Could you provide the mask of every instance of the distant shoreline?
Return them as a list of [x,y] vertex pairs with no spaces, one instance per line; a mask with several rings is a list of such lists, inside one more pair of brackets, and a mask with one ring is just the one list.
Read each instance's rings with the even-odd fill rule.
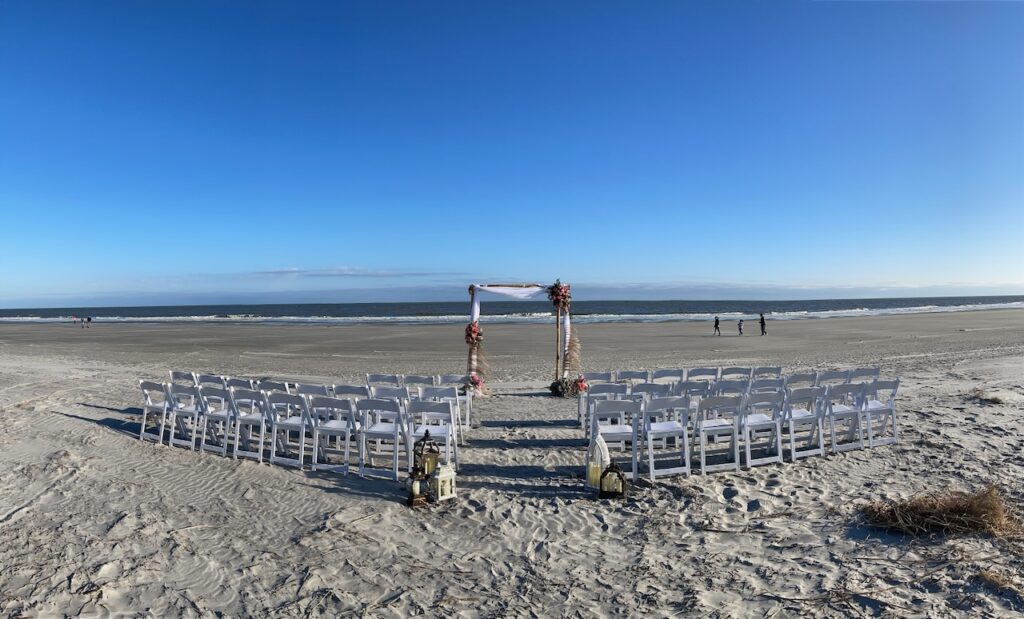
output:
[[[39,324],[71,322],[74,318],[91,317],[94,323],[138,323],[319,325],[372,324],[462,324],[468,319],[468,303],[446,302],[404,303],[225,305],[26,309],[0,310],[0,324]],[[964,297],[818,300],[796,301],[580,301],[573,304],[573,321],[579,324],[695,322],[712,321],[717,315],[724,321],[755,320],[762,311],[769,321],[809,320],[830,318],[943,313],[1005,309],[1024,309],[1024,296]],[[484,300],[482,320],[494,324],[529,324],[548,323],[552,318],[551,306],[546,301],[514,302]]]

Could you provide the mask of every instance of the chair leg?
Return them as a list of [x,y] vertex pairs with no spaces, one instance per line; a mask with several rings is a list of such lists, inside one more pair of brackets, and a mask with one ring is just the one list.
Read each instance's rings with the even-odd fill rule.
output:
[[732,433],[732,447],[734,458],[734,470],[739,471],[740,469],[739,436],[734,426]]
[[347,476],[349,474],[350,462],[350,457],[351,431],[347,427],[344,434],[345,445],[344,443],[343,456],[344,460],[343,465],[343,474]]
[[393,441],[393,456],[392,460],[393,464],[392,469],[392,475],[394,480],[397,481],[398,479],[398,472],[399,450],[399,438],[397,430],[394,436]]
[[699,439],[700,443],[700,454],[701,474],[706,476],[706,435],[701,430]]
[[838,453],[836,439],[835,420],[835,416],[829,415],[830,430],[831,444],[833,453]]
[[204,416],[200,424],[201,428],[199,443],[199,449],[200,453],[205,452],[205,448],[207,440],[208,430],[208,419]]
[[778,457],[778,463],[784,463],[784,453],[782,439],[782,434],[781,421],[777,421],[775,427],[776,449],[776,453]]
[[688,478],[691,474],[690,451],[690,439],[687,428],[684,425],[683,430],[683,437],[682,445],[685,474]]
[[[825,457],[824,427],[823,419],[819,417],[816,424],[817,430],[817,441],[819,454],[821,457]],[[813,435],[813,428],[812,433]]]
[[653,442],[650,435],[648,435],[647,440],[647,451],[649,471],[650,478],[653,482],[656,478],[656,472],[654,454]]
[[[315,430],[313,433],[313,441],[311,459],[311,470],[316,472],[317,468],[320,445],[319,444],[320,432]],[[326,439],[328,446],[330,442],[330,438],[329,434]]]
[[745,446],[746,468],[751,468],[751,443],[753,435],[752,431],[749,427],[745,427],[744,430],[743,438]]

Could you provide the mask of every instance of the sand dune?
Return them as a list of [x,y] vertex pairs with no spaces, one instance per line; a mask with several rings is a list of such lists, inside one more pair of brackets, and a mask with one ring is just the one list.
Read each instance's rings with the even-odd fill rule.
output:
[[[102,325],[84,332],[69,325],[0,325],[0,613],[16,616],[133,613],[166,616],[230,615],[503,616],[952,616],[1006,616],[1024,612],[1024,565],[1018,547],[983,537],[912,539],[868,529],[858,522],[856,506],[871,499],[906,497],[918,491],[1000,484],[1011,501],[1024,504],[1024,311],[800,321],[770,325],[770,337],[710,337],[707,324],[587,325],[580,330],[588,369],[765,363],[795,368],[876,364],[905,382],[899,401],[901,444],[745,471],[637,484],[626,503],[597,502],[582,492],[583,437],[574,424],[576,402],[541,396],[552,362],[550,329],[510,324],[486,328],[492,395],[480,401],[459,479],[459,501],[424,513],[404,507],[402,484],[236,461],[138,442],[139,378],[163,378],[169,368],[338,382],[357,380],[364,371],[458,372],[466,357],[459,326],[309,327],[302,326]],[[982,569],[1008,576],[1004,587],[983,578]]]

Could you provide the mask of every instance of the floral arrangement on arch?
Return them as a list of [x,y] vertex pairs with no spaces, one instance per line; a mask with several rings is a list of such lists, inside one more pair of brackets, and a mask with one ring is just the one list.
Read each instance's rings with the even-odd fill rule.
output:
[[483,340],[483,333],[482,329],[477,321],[473,321],[466,326],[465,333],[465,341],[470,346],[476,346]]
[[570,285],[561,283],[560,279],[547,288],[547,292],[548,298],[555,307],[563,311],[568,311],[571,303],[571,298]]

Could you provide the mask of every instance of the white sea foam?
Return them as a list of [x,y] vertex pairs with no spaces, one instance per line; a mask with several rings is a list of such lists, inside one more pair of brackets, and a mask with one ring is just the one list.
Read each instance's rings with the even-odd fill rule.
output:
[[[348,324],[462,324],[468,319],[464,314],[387,316],[260,316],[244,314],[223,315],[131,316],[98,316],[93,318],[94,323],[201,323],[343,325]],[[770,320],[796,320],[847,317],[959,312],[998,309],[1024,309],[1024,301],[1002,303],[950,305],[946,306],[927,305],[883,308],[858,308],[812,311],[805,310],[795,311],[770,312],[765,315]],[[719,313],[668,313],[652,314],[630,313],[594,313],[573,315],[573,321],[578,324],[695,321],[712,321],[716,315],[723,321],[756,320],[759,315],[751,313],[721,312]],[[483,316],[481,321],[492,324],[543,323],[553,320],[552,312],[525,312]],[[73,317],[0,316],[0,323],[56,323],[71,322]]]

